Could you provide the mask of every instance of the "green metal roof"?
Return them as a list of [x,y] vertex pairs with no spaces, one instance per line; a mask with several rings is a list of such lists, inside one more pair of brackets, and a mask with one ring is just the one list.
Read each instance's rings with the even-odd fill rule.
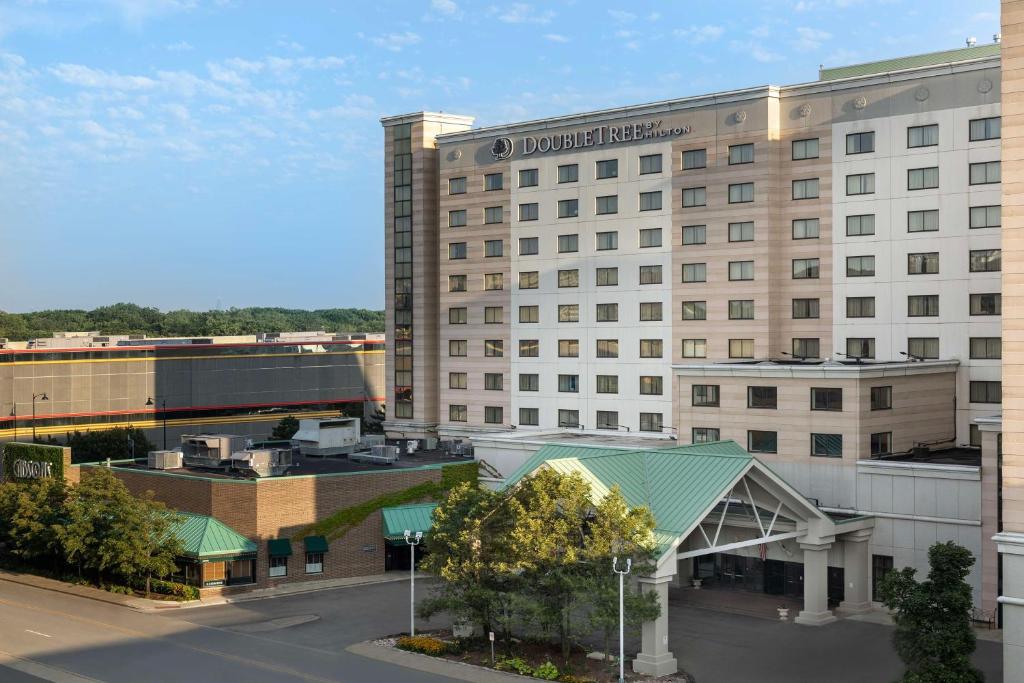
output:
[[408,530],[414,534],[418,531],[426,534],[431,528],[433,524],[432,515],[437,506],[436,502],[392,507],[382,509],[384,532],[385,540],[404,540],[404,530]]
[[304,548],[306,552],[323,553],[328,551],[328,544],[325,537],[321,535],[313,535],[304,538]]
[[273,557],[285,557],[293,555],[290,539],[272,539],[268,541],[268,554]]
[[172,528],[172,532],[180,538],[185,548],[185,556],[201,559],[209,557],[238,555],[257,552],[257,544],[238,533],[226,525],[212,517],[186,512],[178,512],[183,519]]
[[928,66],[935,66],[996,56],[1000,56],[1000,44],[992,43],[918,55],[900,57],[891,59],[820,70],[819,80],[825,81],[897,71]]

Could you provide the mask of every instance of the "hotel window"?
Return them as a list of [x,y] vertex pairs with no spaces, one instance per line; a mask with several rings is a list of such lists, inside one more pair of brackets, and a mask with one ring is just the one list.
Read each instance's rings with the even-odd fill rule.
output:
[[503,240],[487,240],[483,243],[485,247],[484,252],[485,257],[503,257]]
[[642,395],[663,395],[663,378],[660,376],[640,376],[640,386],[639,393]]
[[618,429],[619,424],[617,411],[596,411],[596,428],[610,430]]
[[970,229],[980,228],[1001,227],[1001,206],[997,205],[991,205],[989,206],[979,206],[970,208]]
[[484,311],[485,313],[485,324],[499,324],[503,323],[503,308],[500,306],[487,306]]
[[970,359],[1001,359],[1001,337],[972,337],[970,340]]
[[641,412],[639,415],[639,430],[643,432],[661,432],[663,429],[663,417],[662,413],[655,413]]
[[718,428],[698,427],[694,427],[691,431],[691,438],[693,443],[703,443],[714,442],[720,440],[720,431]]
[[907,355],[921,359],[939,359],[939,338],[935,337],[910,337],[907,342]]
[[875,235],[875,214],[865,214],[863,215],[857,215],[847,216],[846,221],[846,236],[854,236]]
[[707,306],[706,301],[682,301],[682,320],[706,320],[706,316]]
[[484,210],[484,224],[494,224],[501,223],[503,219],[503,209],[500,205],[495,207],[486,207]]
[[484,340],[484,357],[503,357],[503,340]]
[[730,358],[754,358],[754,339],[729,339],[728,346]]
[[728,164],[731,165],[753,163],[754,159],[754,145],[750,143],[734,145],[729,146],[729,153]]
[[847,155],[866,153],[874,151],[874,131],[867,132],[851,133],[846,135],[846,151]]
[[462,194],[466,193],[466,177],[458,177],[449,179],[449,194],[452,195]]
[[639,248],[662,247],[662,232],[660,228],[651,228],[647,229],[639,229]]
[[810,409],[813,411],[842,411],[843,407],[843,393],[841,388],[820,388],[812,387],[810,390]]
[[754,300],[730,300],[728,303],[728,316],[730,320],[754,320]]
[[851,256],[846,258],[846,273],[848,277],[862,277],[873,276],[875,273],[875,258],[872,254],[871,256]]
[[791,353],[796,359],[820,358],[820,340],[817,338],[792,338]]
[[737,184],[730,184],[728,188],[728,201],[730,204],[737,203],[744,203],[753,202],[754,198],[754,183],[739,183]]
[[558,409],[558,427],[564,427],[579,428],[579,410]]
[[928,253],[912,253],[908,254],[908,275],[929,274],[935,274],[939,273],[939,252],[930,252]]
[[557,218],[563,218],[578,217],[578,199],[565,199],[557,201]]
[[907,127],[907,147],[910,148],[937,146],[939,142],[939,128],[938,124],[931,124],[927,125]]
[[970,268],[970,272],[999,272],[1001,269],[1001,249],[986,249],[984,250],[971,250],[969,260]]
[[874,411],[887,410],[892,409],[892,386],[878,386],[870,388],[870,410]]
[[579,357],[579,342],[575,339],[558,340],[558,357]]
[[773,386],[747,386],[747,407],[754,409],[777,409],[777,387]]
[[695,187],[693,188],[684,188],[682,191],[682,206],[685,208],[698,207],[702,207],[706,205],[706,187]]
[[682,339],[682,356],[685,358],[706,358],[706,339]]
[[519,340],[519,357],[539,357],[539,340]]
[[618,394],[618,375],[596,375],[596,393],[601,394]]
[[574,288],[579,286],[579,269],[566,269],[558,271],[558,288]]
[[811,434],[811,455],[817,457],[842,457],[843,438],[842,434]]
[[662,173],[662,154],[655,154],[653,155],[644,155],[639,157],[639,174],[641,175]]
[[539,239],[536,237],[531,237],[527,238],[519,238],[519,253],[521,256],[530,255],[537,255],[539,252]]
[[578,375],[562,374],[558,374],[558,391],[562,393],[578,393],[579,389],[579,379]]
[[468,346],[467,340],[449,340],[449,357],[463,357],[467,356]]
[[792,142],[792,160],[798,160],[815,159],[819,157],[819,138],[796,140]]
[[575,323],[579,322],[579,304],[562,304],[558,306],[558,323]]
[[570,183],[578,181],[578,164],[558,165],[558,183]]
[[748,430],[748,451],[756,453],[777,453],[777,432],[771,431]]
[[605,179],[618,177],[618,159],[612,159],[608,160],[596,161],[596,179]]
[[970,141],[979,141],[993,139],[997,139],[1001,137],[1001,121],[1000,117],[990,117],[987,118],[971,120],[969,126],[969,137]]
[[851,196],[867,194],[871,194],[875,192],[875,177],[874,173],[865,173],[861,174],[851,174],[846,177],[846,195]]
[[525,426],[535,426],[539,425],[539,409],[535,408],[527,408],[521,407],[519,410],[519,424]]
[[519,390],[522,391],[534,392],[539,391],[539,374],[525,373],[519,374]]
[[538,169],[521,169],[519,172],[519,188],[539,186],[539,173]]
[[503,187],[503,173],[494,173],[492,174],[485,174],[484,179],[484,187],[485,191],[501,190]]
[[911,295],[907,297],[908,317],[933,317],[939,315],[939,295]]
[[939,187],[939,171],[938,167],[927,167],[929,168],[912,169],[908,169],[908,175],[907,188],[911,191],[925,189],[933,189]]
[[539,203],[525,203],[523,204],[519,204],[519,221],[536,221],[539,217]]
[[754,261],[734,261],[729,263],[729,281],[754,280]]
[[467,308],[463,307],[454,307],[449,309],[449,324],[467,324]]
[[538,271],[525,271],[519,273],[519,289],[523,290],[530,289],[537,289],[539,285],[539,275]]
[[639,192],[639,211],[645,211],[658,210],[662,209],[662,195],[661,191],[653,191],[649,192]]
[[810,179],[802,179],[792,181],[792,200],[801,200],[819,197],[819,178],[812,178]]
[[323,571],[324,552],[311,552],[307,551],[305,554],[305,574],[321,574]]
[[689,264],[682,264],[682,283],[706,282],[706,263],[691,263]]
[[1001,403],[1001,381],[971,381],[969,384],[970,402],[975,403],[991,403],[996,404]]
[[820,316],[820,300],[816,298],[801,298],[792,300],[792,319],[818,319]]
[[571,253],[578,252],[578,234],[569,234],[567,235],[558,235],[558,253]]
[[662,265],[649,265],[647,266],[640,266],[639,276],[641,285],[660,284],[662,283]]
[[602,215],[614,214],[618,213],[617,195],[611,195],[607,196],[600,196],[596,198],[596,215]]
[[662,302],[641,302],[639,310],[639,321],[662,321]]
[[698,149],[692,150],[684,151],[682,155],[682,169],[686,170],[701,169],[706,167],[706,149]]
[[792,221],[792,237],[794,240],[819,238],[820,234],[820,222],[818,218],[812,218],[810,219],[796,219]]
[[465,390],[467,387],[467,373],[463,372],[449,372],[449,388],[452,389]]
[[871,455],[883,455],[892,453],[892,432],[871,433],[870,450]]
[[728,228],[728,241],[733,242],[754,241],[754,222],[747,222],[743,222],[729,223]]
[[810,258],[808,259],[792,259],[792,279],[815,279],[819,278],[819,258]]
[[909,233],[920,232],[939,231],[939,210],[918,210],[907,212],[907,230]]
[[616,286],[618,283],[618,267],[602,267],[596,269],[596,286]]
[[661,358],[663,354],[662,340],[658,339],[640,339],[640,358]]
[[503,390],[503,375],[500,373],[485,373],[484,378],[484,390]]
[[972,163],[969,167],[970,176],[969,181],[970,185],[987,184],[999,183],[1001,179],[1000,161],[990,161],[992,162]]
[[610,231],[606,232],[600,232],[596,233],[596,243],[595,247],[597,251],[614,250],[618,248],[618,235],[617,231]]
[[449,292],[463,292],[467,291],[467,277],[464,275],[449,275]]
[[491,273],[484,275],[485,286],[484,289],[488,291],[501,290],[503,289],[503,273]]
[[454,242],[449,244],[449,260],[457,260],[466,258],[467,251],[465,242]]
[[718,407],[720,404],[720,396],[719,385],[694,384],[692,387],[692,406],[697,407]]
[[596,358],[618,358],[619,354],[619,344],[617,339],[598,339],[596,342]]
[[268,575],[271,577],[280,577],[287,576],[287,572],[288,556],[269,556],[269,566]]
[[503,421],[503,408],[501,407],[485,406],[484,411],[484,422],[490,424],[501,424]]
[[618,322],[618,303],[600,303],[596,305],[595,318],[596,322]]
[[706,243],[706,225],[691,225],[682,227],[682,245],[697,245]]
[[1001,293],[986,293],[982,294],[970,294],[969,315],[1001,315]]
[[449,227],[464,227],[467,223],[467,212],[464,208],[460,210],[453,210],[448,212],[448,223]]
[[846,357],[853,359],[875,359],[875,338],[848,338],[846,345]]

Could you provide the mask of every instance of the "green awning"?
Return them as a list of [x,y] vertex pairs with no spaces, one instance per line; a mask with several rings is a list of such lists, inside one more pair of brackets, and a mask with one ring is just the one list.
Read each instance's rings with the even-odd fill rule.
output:
[[309,536],[304,538],[304,547],[306,552],[323,553],[328,551],[328,545],[326,537],[317,535],[319,536]]
[[386,540],[393,541],[404,540],[404,533],[407,529],[412,533],[421,532],[425,534],[432,528],[432,515],[437,506],[436,502],[392,507],[382,509],[384,533]]
[[289,539],[272,539],[268,541],[268,552],[270,557],[286,557],[292,555],[291,543]]
[[255,554],[257,550],[257,544],[212,517],[187,512],[175,511],[179,518],[170,531],[182,541],[185,556],[201,560],[213,557],[230,556],[234,557]]

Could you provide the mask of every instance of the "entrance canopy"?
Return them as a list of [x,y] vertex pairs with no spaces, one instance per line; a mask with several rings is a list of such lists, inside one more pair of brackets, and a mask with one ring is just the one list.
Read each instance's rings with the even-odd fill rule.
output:
[[397,541],[404,541],[404,532],[408,529],[414,536],[418,531],[425,535],[431,528],[433,523],[432,518],[433,513],[437,506],[437,503],[425,503],[383,508],[382,513],[385,539],[392,542]]

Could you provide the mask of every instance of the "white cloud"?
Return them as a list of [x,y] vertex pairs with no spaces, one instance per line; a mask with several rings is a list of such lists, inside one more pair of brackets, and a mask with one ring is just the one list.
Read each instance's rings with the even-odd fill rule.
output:
[[294,52],[302,52],[305,50],[305,46],[298,42],[282,38],[277,41],[277,47]]
[[636,18],[636,14],[627,11],[610,9],[606,11],[612,20],[622,23],[634,22]]
[[831,39],[833,35],[823,30],[807,27],[796,27],[797,37],[793,42],[794,47],[798,50],[805,51],[809,51],[817,49],[821,47],[823,43]]
[[147,77],[122,75],[91,68],[83,65],[62,63],[50,69],[51,73],[61,80],[68,84],[100,89],[123,90],[135,90],[150,89],[156,86],[156,81]]
[[145,118],[145,115],[137,109],[129,106],[120,106],[116,107],[111,107],[106,110],[109,117],[116,119],[141,120]]
[[169,44],[165,46],[165,49],[172,52],[184,52],[193,50],[194,46],[187,42],[183,40],[178,42]]
[[571,41],[568,37],[561,34],[550,33],[544,35],[544,38],[549,41],[559,43],[567,43]]
[[692,25],[688,27],[676,29],[672,32],[674,36],[685,40],[691,44],[696,45],[717,40],[724,34],[724,27],[713,25],[702,25],[700,26]]
[[431,5],[434,10],[443,14],[450,15],[455,15],[458,11],[458,5],[452,0],[432,0]]
[[343,100],[342,104],[324,109],[312,110],[307,113],[311,120],[320,120],[328,118],[363,118],[376,116],[378,109],[375,99],[369,95],[357,94],[350,94]]
[[372,43],[377,46],[388,50],[397,52],[406,47],[420,43],[422,39],[419,34],[410,31],[406,31],[401,33],[391,33],[368,38]]
[[514,3],[498,14],[498,19],[503,22],[516,24],[523,23],[547,24],[553,19],[555,15],[553,11],[549,10],[538,11],[531,5],[524,3]]
[[730,44],[730,49],[743,55],[750,57],[759,62],[768,63],[780,61],[785,58],[781,54],[772,52],[763,47],[760,43],[752,41],[732,41]]

